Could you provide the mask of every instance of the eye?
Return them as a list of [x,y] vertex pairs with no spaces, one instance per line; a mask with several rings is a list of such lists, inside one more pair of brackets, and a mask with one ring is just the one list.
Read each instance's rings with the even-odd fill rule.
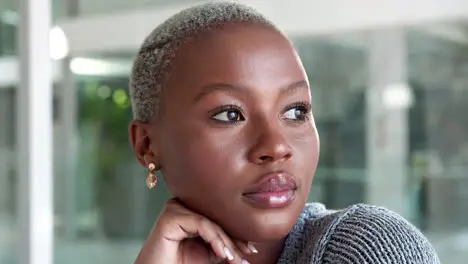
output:
[[302,103],[297,103],[290,106],[288,107],[286,112],[283,114],[283,118],[288,120],[299,121],[304,121],[308,120],[311,107],[310,108],[310,104]]
[[226,123],[235,123],[243,121],[245,121],[245,117],[243,115],[241,110],[234,106],[225,106],[224,109],[219,109],[216,114],[212,115],[211,118],[217,121],[223,122]]
[[301,118],[304,114],[303,110],[296,108],[294,108],[289,110],[284,114],[284,118],[292,120],[302,119]]

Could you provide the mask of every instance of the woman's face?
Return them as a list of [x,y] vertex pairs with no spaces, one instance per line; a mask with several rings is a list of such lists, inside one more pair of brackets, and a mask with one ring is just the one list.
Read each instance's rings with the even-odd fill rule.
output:
[[243,24],[229,26],[198,37],[182,45],[172,65],[172,69],[163,92],[162,118],[149,130],[150,148],[157,157],[170,192],[189,208],[213,220],[235,238],[257,242],[271,241],[285,237],[295,223],[306,202],[318,161],[319,151],[319,140],[313,117],[310,111],[311,97],[307,79],[300,60],[291,44],[280,34],[268,28]]

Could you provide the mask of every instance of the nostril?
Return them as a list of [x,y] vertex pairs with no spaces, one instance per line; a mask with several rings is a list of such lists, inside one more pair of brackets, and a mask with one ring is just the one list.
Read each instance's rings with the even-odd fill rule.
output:
[[270,159],[270,157],[265,155],[266,156],[262,156],[258,158],[262,161],[266,161]]

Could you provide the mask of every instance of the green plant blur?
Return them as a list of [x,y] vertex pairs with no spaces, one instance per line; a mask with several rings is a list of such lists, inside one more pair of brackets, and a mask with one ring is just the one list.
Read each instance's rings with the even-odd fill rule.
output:
[[96,80],[91,81],[87,80],[82,85],[80,96],[80,103],[79,122],[93,127],[98,134],[99,143],[96,147],[99,167],[99,174],[98,186],[104,184],[108,185],[113,183],[115,170],[119,165],[128,162],[131,152],[128,142],[128,125],[132,118],[131,111],[131,104],[127,89],[119,88],[119,84],[126,84],[126,80],[115,81],[110,82]]

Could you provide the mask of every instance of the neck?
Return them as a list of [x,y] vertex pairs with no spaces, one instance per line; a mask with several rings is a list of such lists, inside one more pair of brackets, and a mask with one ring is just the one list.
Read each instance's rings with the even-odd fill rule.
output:
[[276,264],[282,252],[284,245],[285,239],[281,239],[283,240],[273,242],[259,243],[255,243],[253,244],[258,251],[258,253],[246,256],[246,260],[251,264]]

